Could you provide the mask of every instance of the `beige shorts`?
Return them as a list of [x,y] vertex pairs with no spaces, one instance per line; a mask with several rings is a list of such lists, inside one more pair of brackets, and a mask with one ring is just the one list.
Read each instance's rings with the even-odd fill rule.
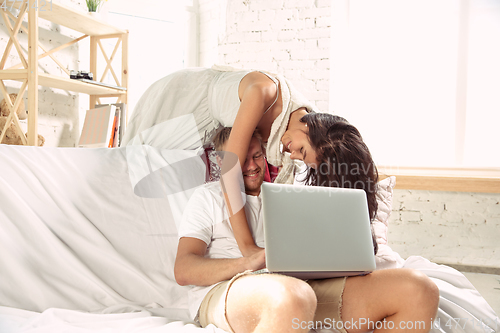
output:
[[[320,321],[326,327],[341,321],[342,296],[344,289],[346,278],[343,277],[329,279],[315,280],[307,281],[314,291],[317,298],[317,307],[314,319],[318,330]],[[230,280],[221,283],[212,288],[202,301],[198,314],[198,319],[202,327],[212,324],[219,328],[232,333],[235,333],[228,322],[226,312],[226,302],[228,293],[231,286],[238,278],[251,273],[245,272],[237,275]],[[347,333],[343,327],[336,324],[335,328],[340,332]]]

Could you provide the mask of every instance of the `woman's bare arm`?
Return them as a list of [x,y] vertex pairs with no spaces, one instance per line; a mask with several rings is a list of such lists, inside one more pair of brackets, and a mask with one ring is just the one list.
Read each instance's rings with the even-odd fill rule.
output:
[[[246,75],[241,81],[239,91],[239,95],[241,102],[230,136],[225,146],[225,151],[232,153],[236,155],[241,167],[245,162],[246,156],[254,130],[256,129],[264,114],[267,109],[275,100],[278,93],[275,83],[262,73],[257,72],[253,72]],[[245,256],[251,255],[261,249],[256,246],[250,232],[242,202],[239,186],[241,179],[241,173],[231,172],[229,169],[235,164],[231,163],[224,163],[223,159],[222,168],[222,179],[226,202],[229,209],[230,217],[230,222],[237,242],[241,252]]]

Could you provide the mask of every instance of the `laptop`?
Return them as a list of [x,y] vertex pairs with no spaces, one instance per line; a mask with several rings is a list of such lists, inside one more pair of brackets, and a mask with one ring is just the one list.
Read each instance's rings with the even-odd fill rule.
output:
[[263,215],[263,220],[266,254],[266,271],[273,273],[278,273],[296,277],[302,279],[318,279],[345,276],[363,275],[372,272],[376,266],[366,194],[363,190],[326,187],[267,183],[263,183],[261,192]]

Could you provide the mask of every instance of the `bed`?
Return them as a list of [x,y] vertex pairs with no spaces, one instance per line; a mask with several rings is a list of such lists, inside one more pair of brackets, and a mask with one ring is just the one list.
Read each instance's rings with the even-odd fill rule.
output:
[[[202,328],[190,320],[187,308],[187,288],[176,284],[173,275],[173,265],[177,243],[177,230],[179,215],[191,191],[207,179],[194,176],[205,173],[207,160],[200,151],[163,151],[144,145],[107,149],[46,148],[0,145],[0,332],[175,332],[225,332],[213,326]],[[390,177],[379,183],[379,209],[374,227],[380,250],[377,259],[377,268],[410,267],[423,271],[439,285],[441,296],[438,322],[431,332],[496,332],[500,323],[495,313],[464,276],[450,267],[437,265],[421,257],[411,257],[404,260],[390,248],[387,242],[387,230],[395,178]]]

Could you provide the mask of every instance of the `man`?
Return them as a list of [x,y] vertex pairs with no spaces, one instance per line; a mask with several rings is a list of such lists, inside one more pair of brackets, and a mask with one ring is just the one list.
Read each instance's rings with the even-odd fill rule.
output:
[[[410,332],[429,332],[431,321],[437,310],[438,294],[436,286],[425,275],[409,270],[401,269],[378,271],[366,276],[305,281],[277,274],[254,274],[248,273],[265,267],[264,250],[249,257],[242,256],[232,232],[219,183],[212,183],[198,189],[193,195],[186,209],[179,232],[180,237],[174,271],[177,282],[182,285],[192,285],[189,302],[191,311],[197,318],[202,326],[212,324],[229,332],[307,332],[312,328],[336,328],[342,332],[368,332],[384,324],[387,332],[393,328],[399,332],[406,332],[401,326],[402,322],[413,322],[403,328],[415,328]],[[264,179],[265,165],[262,142],[254,132],[242,170],[246,193],[245,209],[250,229],[257,245],[263,248],[264,244],[260,196],[260,187]],[[216,150],[223,150],[224,143],[229,136],[230,129],[224,129],[215,136]],[[417,322],[424,322],[423,327],[412,324]]]

